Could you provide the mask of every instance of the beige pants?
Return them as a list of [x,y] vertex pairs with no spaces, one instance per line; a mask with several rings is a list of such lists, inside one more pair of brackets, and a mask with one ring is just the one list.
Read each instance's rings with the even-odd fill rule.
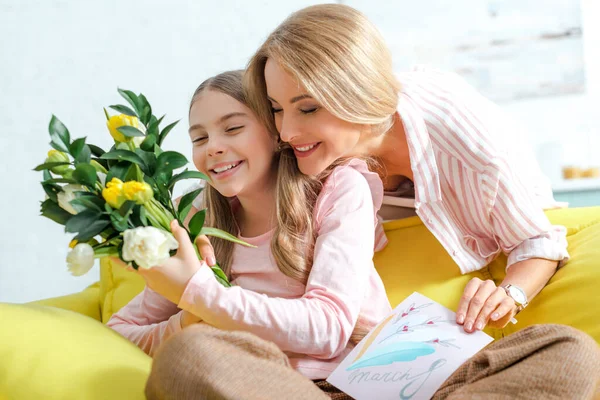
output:
[[[146,395],[149,400],[225,399],[230,400],[272,399],[301,400],[352,399],[348,396],[325,382],[313,382],[292,369],[286,356],[276,345],[249,333],[223,331],[206,325],[198,324],[185,329],[165,342],[156,354],[146,388]],[[537,325],[525,329],[493,343],[463,364],[442,386],[432,398],[437,399],[592,399],[599,394],[600,372],[600,350],[595,341],[583,332],[561,325]]]

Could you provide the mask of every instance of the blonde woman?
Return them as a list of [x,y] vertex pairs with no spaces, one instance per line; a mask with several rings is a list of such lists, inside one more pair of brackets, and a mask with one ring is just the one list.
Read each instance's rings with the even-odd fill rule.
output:
[[539,293],[558,268],[568,259],[565,227],[551,225],[543,212],[543,208],[556,207],[548,182],[541,173],[532,154],[525,151],[518,137],[518,127],[498,108],[455,75],[421,67],[397,76],[393,72],[390,54],[377,29],[357,10],[343,5],[331,4],[308,7],[292,14],[269,36],[250,61],[246,76],[251,102],[266,123],[275,123],[281,139],[293,148],[300,170],[307,175],[318,175],[340,157],[370,156],[380,162],[378,171],[388,195],[414,195],[417,213],[454,260],[463,274],[483,268],[501,252],[508,253],[507,276],[498,288],[493,281],[474,279],[467,284],[457,310],[457,321],[468,332],[482,329],[489,323],[503,327]]
[[[199,260],[186,232],[174,222],[172,229],[180,244],[178,253],[159,267],[140,272],[147,284],[145,291],[112,317],[107,324],[155,358],[146,388],[147,399],[195,399],[262,400],[347,399],[351,398],[324,380],[366,332],[391,311],[381,280],[372,263],[373,248],[376,244],[375,214],[381,203],[383,191],[380,179],[360,160],[347,160],[327,168],[318,181],[301,174],[289,149],[276,149],[274,137],[247,106],[239,71],[217,75],[200,86],[194,95],[190,109],[190,132],[195,167],[212,178],[204,200],[208,210],[209,224],[227,230],[258,248],[215,242],[216,256],[236,287],[226,288],[217,283],[207,265]],[[494,344],[464,364],[436,394],[436,398],[500,390],[508,381],[507,396],[514,394],[515,382],[536,377],[535,372],[544,372],[542,385],[533,385],[534,391],[522,391],[531,398],[572,397],[584,398],[594,390],[595,381],[588,376],[598,370],[597,346],[591,338],[569,327],[548,325],[531,327]],[[571,367],[572,378],[566,383],[558,378],[567,355],[578,360]]]

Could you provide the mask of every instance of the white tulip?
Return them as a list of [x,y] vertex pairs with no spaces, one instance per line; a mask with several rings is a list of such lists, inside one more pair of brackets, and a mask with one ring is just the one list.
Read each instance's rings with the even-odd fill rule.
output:
[[178,243],[174,237],[168,232],[154,227],[148,226],[129,229],[124,232],[124,240],[122,252],[122,257],[126,262],[135,261],[139,267],[147,269],[161,264],[170,257],[169,252],[178,248]]
[[84,186],[75,184],[68,184],[62,187],[62,191],[57,194],[58,202],[59,206],[66,211],[74,215],[78,213],[69,202],[76,198],[75,192],[82,191],[88,191]]
[[76,276],[80,276],[85,274],[93,267],[94,263],[94,250],[89,244],[85,243],[79,243],[68,254],[66,259],[68,268],[72,275]]

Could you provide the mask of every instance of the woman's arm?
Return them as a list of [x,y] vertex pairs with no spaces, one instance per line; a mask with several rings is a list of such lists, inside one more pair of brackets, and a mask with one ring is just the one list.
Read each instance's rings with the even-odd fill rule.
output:
[[[530,301],[544,287],[559,265],[568,259],[565,227],[552,226],[543,211],[540,202],[550,203],[551,194],[535,160],[526,158],[534,156],[532,152],[523,152],[522,156],[515,156],[524,145],[520,140],[521,128],[501,109],[479,94],[463,80],[452,74],[426,74],[427,83],[423,86],[428,107],[438,124],[435,128],[444,134],[436,138],[442,148],[455,149],[451,156],[456,158],[477,176],[468,183],[477,189],[480,201],[474,202],[477,209],[476,216],[483,216],[477,227],[482,240],[495,242],[508,257],[507,275],[502,285],[511,284],[522,288]],[[505,326],[516,310],[515,303],[502,287],[496,287],[493,281],[474,279],[466,286],[457,311],[457,322],[463,324],[468,332],[483,327],[489,320],[498,321],[500,326]],[[486,248],[485,242],[478,247]]]
[[488,211],[490,224],[489,231],[501,248],[508,255],[507,274],[501,285],[497,288],[492,281],[472,280],[466,287],[457,312],[457,322],[464,323],[465,330],[481,329],[490,321],[497,327],[504,327],[517,311],[516,303],[501,286],[514,285],[522,289],[530,301],[543,289],[558,267],[568,259],[565,227],[551,225],[542,209],[519,178],[519,174],[504,158],[500,157],[492,164],[495,168],[490,168],[489,176],[482,180],[482,193],[489,196],[487,203],[492,205]]

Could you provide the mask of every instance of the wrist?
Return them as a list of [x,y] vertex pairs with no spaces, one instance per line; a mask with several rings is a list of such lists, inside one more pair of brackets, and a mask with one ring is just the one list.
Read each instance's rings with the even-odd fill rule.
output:
[[506,284],[499,286],[504,289],[508,297],[509,297],[514,301],[516,308],[515,315],[524,309],[529,304],[527,295],[525,291],[520,287],[516,285],[510,284]]

